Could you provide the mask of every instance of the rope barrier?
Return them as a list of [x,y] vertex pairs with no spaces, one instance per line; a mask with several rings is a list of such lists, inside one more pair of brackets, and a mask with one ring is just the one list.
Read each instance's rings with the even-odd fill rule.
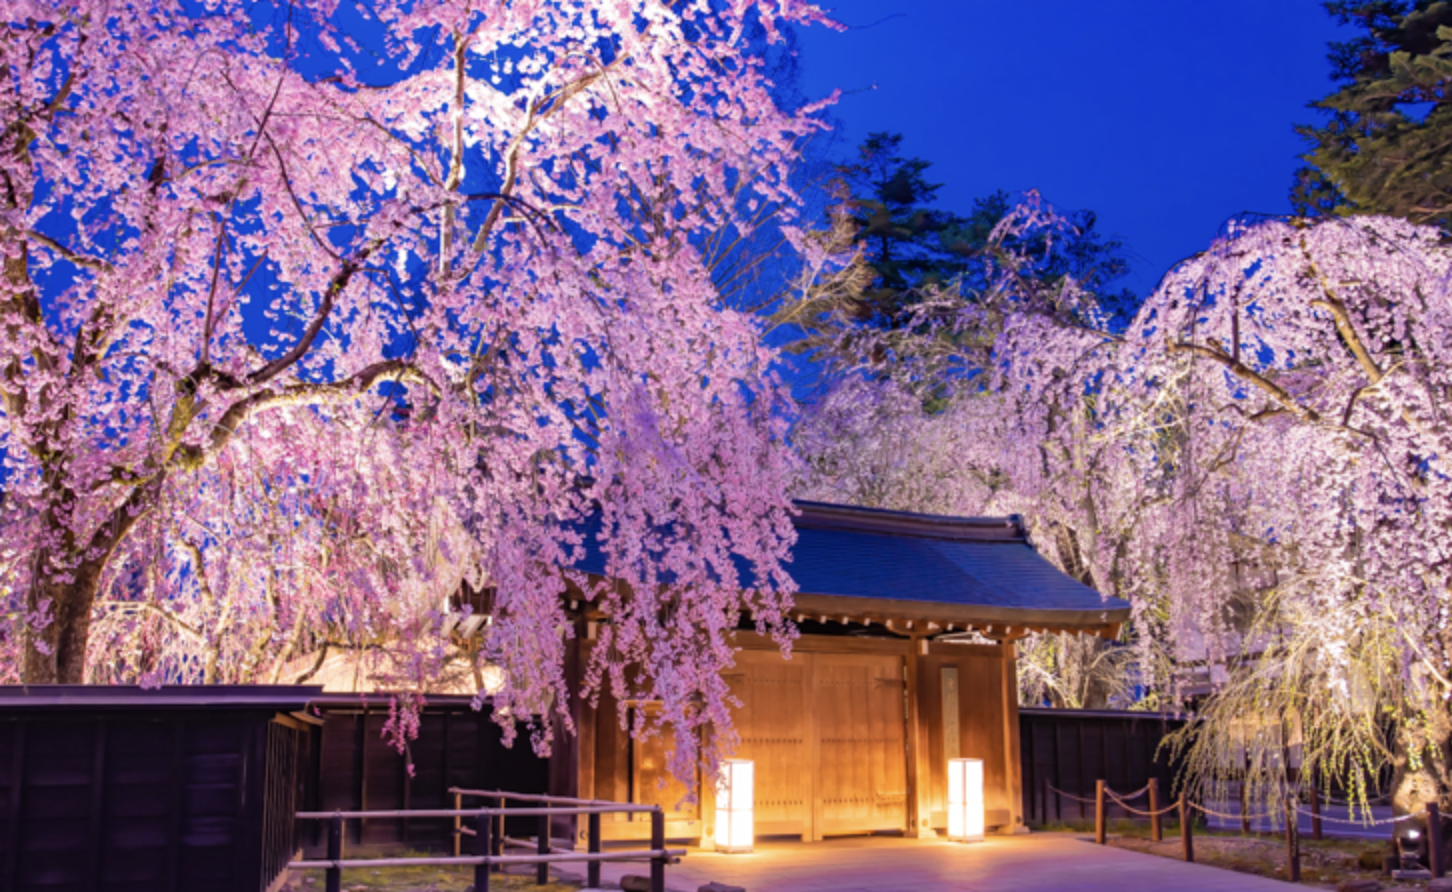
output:
[[1117,793],[1111,790],[1106,786],[1106,793],[1111,796],[1128,800],[1137,798],[1147,793],[1151,784],[1148,784],[1133,793],[1127,793],[1123,794]]
[[1091,798],[1085,798],[1064,792],[1049,784],[1045,784],[1046,788],[1063,797],[1089,804],[1094,804],[1095,800]]
[[1164,808],[1154,811],[1146,811],[1134,808],[1128,805],[1110,793],[1110,798],[1114,800],[1121,808],[1130,813],[1146,817],[1152,817],[1169,813],[1178,809],[1178,802],[1175,802]]
[[1425,816],[1428,812],[1424,809],[1415,813],[1382,819],[1366,820],[1350,819],[1331,817],[1324,814],[1316,815],[1298,805],[1294,808],[1297,813],[1312,817],[1318,817],[1323,821],[1347,825],[1370,827],[1388,825]]
[[1204,806],[1192,801],[1188,805],[1209,816],[1217,817],[1226,820],[1231,820],[1235,821],[1248,820],[1252,821],[1264,818],[1268,819],[1274,816],[1274,813],[1270,812],[1255,815],[1227,814],[1212,810]]

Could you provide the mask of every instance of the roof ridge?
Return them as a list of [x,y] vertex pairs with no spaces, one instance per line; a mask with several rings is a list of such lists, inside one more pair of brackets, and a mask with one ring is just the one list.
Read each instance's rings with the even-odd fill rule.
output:
[[939,515],[802,500],[793,500],[800,514],[793,520],[797,527],[852,530],[870,533],[903,534],[942,539],[976,541],[1023,542],[1028,540],[1020,516],[996,517],[979,517]]

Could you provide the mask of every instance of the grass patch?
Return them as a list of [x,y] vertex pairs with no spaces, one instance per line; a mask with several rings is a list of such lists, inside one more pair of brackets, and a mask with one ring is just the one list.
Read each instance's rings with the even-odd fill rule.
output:
[[[473,884],[473,867],[421,865],[372,868],[346,868],[341,875],[343,892],[461,892]],[[523,872],[491,875],[490,890],[506,890],[510,892],[577,892],[579,884],[556,880],[543,886],[535,884],[533,868],[526,876]],[[325,887],[325,872],[321,870],[294,871],[288,884],[283,887],[283,892],[321,892]],[[388,857],[415,857],[425,853],[405,852]]]
[[[1335,889],[1341,882],[1353,879],[1374,879],[1381,883],[1384,890],[1421,890],[1425,883],[1414,881],[1399,882],[1381,874],[1381,855],[1389,851],[1387,840],[1328,838],[1316,841],[1302,835],[1300,842],[1301,884],[1316,888]],[[1284,880],[1286,875],[1285,841],[1283,836],[1264,834],[1241,834],[1234,831],[1208,830],[1197,824],[1194,835],[1195,862],[1223,869]],[[1109,821],[1107,844],[1134,851],[1179,860],[1183,854],[1178,821],[1163,822],[1164,837],[1161,842],[1151,842],[1149,823],[1121,819]],[[1033,825],[1037,830],[1094,834],[1094,821],[1067,821]]]

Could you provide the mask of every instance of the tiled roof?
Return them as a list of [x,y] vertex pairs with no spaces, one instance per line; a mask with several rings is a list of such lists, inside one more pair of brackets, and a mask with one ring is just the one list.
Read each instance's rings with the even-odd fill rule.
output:
[[[1130,604],[1104,596],[1059,571],[1035,551],[1016,518],[967,518],[935,516],[798,501],[797,540],[787,569],[799,587],[798,605],[828,606],[832,612],[857,606],[864,612],[881,608],[890,601],[930,620],[938,614],[952,620],[974,615],[990,621],[1067,626],[1099,626],[1126,621]],[[595,541],[599,520],[587,525],[586,557],[576,568],[603,575],[604,557]]]

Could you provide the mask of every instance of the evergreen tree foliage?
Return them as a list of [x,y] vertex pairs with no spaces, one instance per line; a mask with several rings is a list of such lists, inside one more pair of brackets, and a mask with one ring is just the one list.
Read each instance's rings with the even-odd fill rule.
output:
[[1448,84],[1452,82],[1452,3],[1437,0],[1329,0],[1324,8],[1342,24],[1356,27],[1361,33],[1351,40],[1331,43],[1328,55],[1336,91],[1311,105],[1330,114],[1325,124],[1296,128],[1312,145],[1292,187],[1292,202],[1297,214],[1312,216],[1352,213],[1377,213],[1445,227],[1452,223],[1452,112],[1447,101]]

